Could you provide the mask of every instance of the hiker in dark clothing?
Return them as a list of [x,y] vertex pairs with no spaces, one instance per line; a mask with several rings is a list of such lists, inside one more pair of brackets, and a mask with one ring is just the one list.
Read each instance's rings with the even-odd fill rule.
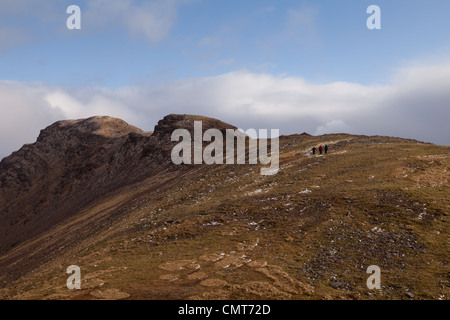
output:
[[312,154],[315,155],[317,150],[316,147],[313,147],[312,150]]
[[319,148],[319,152],[321,155],[323,151],[323,147],[321,144]]
[[325,145],[324,150],[325,150],[325,154],[327,154],[329,149],[328,145]]

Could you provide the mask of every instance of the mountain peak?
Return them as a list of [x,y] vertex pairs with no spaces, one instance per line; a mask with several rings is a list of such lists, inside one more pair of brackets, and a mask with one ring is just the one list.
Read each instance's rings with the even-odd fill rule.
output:
[[216,119],[208,117],[196,115],[180,114],[170,114],[159,121],[156,127],[153,135],[158,138],[161,138],[165,136],[170,136],[174,130],[179,129],[186,129],[193,133],[194,125],[194,121],[201,121],[203,131],[214,128],[222,131],[228,129],[237,129],[236,127]]
[[107,116],[94,116],[86,119],[70,120],[65,120],[59,121],[41,131],[38,141],[41,141],[50,136],[54,136],[56,132],[63,133],[67,133],[71,135],[95,135],[107,138],[117,138],[132,133],[144,133],[141,129],[133,126],[120,119]]

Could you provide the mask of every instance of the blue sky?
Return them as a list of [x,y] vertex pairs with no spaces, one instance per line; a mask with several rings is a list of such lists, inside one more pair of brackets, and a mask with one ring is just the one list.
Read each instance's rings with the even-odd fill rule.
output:
[[[155,41],[149,41],[144,33],[133,35],[129,27],[119,21],[109,20],[103,14],[110,5],[107,0],[94,8],[89,6],[89,1],[54,1],[54,6],[29,12],[18,10],[7,18],[3,17],[0,27],[19,27],[25,38],[21,44],[0,50],[0,78],[21,81],[37,81],[65,85],[96,85],[108,87],[117,87],[156,81],[209,76],[242,69],[257,72],[266,72],[299,76],[314,82],[349,81],[367,84],[387,82],[393,69],[420,59],[433,59],[450,54],[450,2],[445,0],[419,1],[415,0],[379,1],[350,0],[336,1],[201,0],[195,1],[175,2],[169,10],[174,10],[168,31]],[[78,4],[82,11],[82,31],[68,31],[64,22],[69,15],[64,12],[69,4]],[[382,30],[370,30],[366,29],[367,7],[372,4],[378,4],[382,10]],[[145,1],[133,1],[136,7],[145,5]],[[98,25],[93,20],[106,20]]]
[[[448,144],[449,129],[436,127],[448,113],[449,97],[444,83],[449,79],[450,45],[450,0],[344,0],[340,1],[322,0],[225,0],[93,0],[87,1],[65,0],[0,0],[0,112],[5,122],[0,130],[0,157],[36,138],[39,129],[60,118],[87,117],[100,112],[122,118],[149,131],[163,115],[170,113],[199,113],[220,118],[241,127],[256,127],[279,128],[285,134],[306,131],[317,134],[343,130],[353,133],[391,135]],[[67,7],[73,3],[81,8],[82,30],[66,29]],[[381,7],[382,30],[368,30],[366,8],[373,3]],[[422,124],[424,114],[429,114],[426,103],[414,105],[405,111],[405,101],[429,101],[430,87],[443,89],[433,94],[435,116]],[[9,138],[21,116],[28,119],[28,128],[13,141]],[[402,111],[411,114],[400,123],[385,121],[387,117],[399,116]],[[412,100],[409,93],[423,94]],[[419,83],[422,78],[430,81]]]

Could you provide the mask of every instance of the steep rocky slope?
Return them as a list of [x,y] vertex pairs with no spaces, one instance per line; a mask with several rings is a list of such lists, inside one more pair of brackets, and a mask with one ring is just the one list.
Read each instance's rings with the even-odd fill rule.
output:
[[[26,146],[0,162],[0,269],[0,297],[6,299],[124,299],[261,299],[336,298],[340,299],[405,298],[449,299],[448,242],[448,213],[450,208],[449,167],[450,148],[396,138],[355,136],[343,134],[315,137],[305,134],[280,137],[280,172],[273,176],[260,176],[259,165],[172,165],[169,152],[176,143],[170,141],[171,133],[177,128],[188,128],[192,133],[194,120],[203,120],[203,130],[210,128],[226,129],[234,127],[214,119],[196,116],[170,115],[159,122],[153,133],[146,133],[117,119],[103,117],[59,122],[42,131],[36,143]],[[75,264],[82,268],[82,291],[69,291],[66,287],[66,267]],[[369,291],[366,286],[366,268],[376,264],[382,269],[382,290]],[[330,154],[312,156],[308,151],[319,143],[331,146]]]
[[147,133],[120,120],[109,117],[96,117],[80,120],[60,121],[41,131],[36,143],[27,145],[0,162],[0,254],[5,253],[24,242],[47,232],[64,220],[77,215],[79,211],[104,195],[152,176],[159,172],[173,170],[170,154],[175,143],[171,141],[171,133],[178,128],[186,128],[193,132],[193,119],[203,120],[205,130],[212,127],[221,129],[234,128],[217,120],[194,116],[169,115],[159,122],[153,134]]

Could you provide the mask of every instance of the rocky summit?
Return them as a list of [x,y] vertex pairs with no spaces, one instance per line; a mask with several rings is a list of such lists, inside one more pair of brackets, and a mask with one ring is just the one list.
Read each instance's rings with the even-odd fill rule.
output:
[[[450,147],[391,137],[336,134],[313,136],[306,133],[280,137],[280,167],[277,175],[260,176],[261,164],[225,165],[174,165],[171,160],[171,151],[177,143],[170,140],[173,130],[180,129],[194,130],[194,121],[202,121],[204,131],[214,128],[224,132],[235,127],[215,119],[190,115],[168,115],[157,124],[153,132],[145,132],[117,118],[103,117],[58,122],[41,131],[35,143],[27,145],[0,161],[0,299],[347,299],[449,299],[449,239],[448,216],[450,209]],[[81,290],[69,290],[66,284],[68,267],[74,265],[81,269]],[[378,266],[380,271],[380,289],[368,289],[369,266]],[[320,145],[329,145],[328,154],[312,154],[311,149]]]

